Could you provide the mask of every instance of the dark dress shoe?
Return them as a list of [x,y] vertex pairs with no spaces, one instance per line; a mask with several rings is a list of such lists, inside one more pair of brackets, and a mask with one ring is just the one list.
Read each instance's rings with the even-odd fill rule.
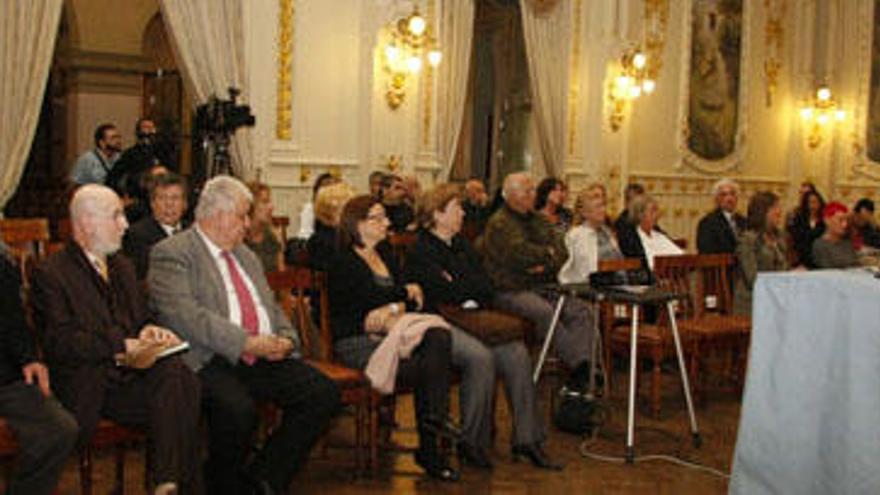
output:
[[460,477],[459,473],[449,465],[447,461],[440,458],[435,454],[426,454],[421,451],[416,451],[415,456],[415,461],[430,477],[441,481],[450,482],[458,481]]
[[512,454],[514,458],[514,461],[518,461],[522,456],[531,462],[533,466],[543,469],[552,470],[562,470],[563,466],[552,462],[539,444],[530,444],[528,445],[516,445],[512,447]]
[[462,465],[479,469],[491,471],[494,467],[484,450],[467,442],[462,442],[457,445],[457,454]]
[[460,427],[454,421],[447,417],[428,416],[423,420],[422,425],[426,431],[432,433],[437,436],[451,440],[456,444],[462,442],[462,432]]

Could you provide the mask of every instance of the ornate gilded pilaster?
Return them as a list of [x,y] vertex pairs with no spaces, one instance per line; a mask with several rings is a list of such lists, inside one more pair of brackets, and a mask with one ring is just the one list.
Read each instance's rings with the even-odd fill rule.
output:
[[765,22],[764,37],[765,49],[764,72],[766,85],[765,90],[765,105],[771,108],[782,66],[782,62],[785,37],[784,24],[788,7],[787,0],[764,0],[765,14]]
[[293,35],[294,0],[279,0],[278,60],[276,80],[277,80],[276,135],[277,140],[292,140],[292,79]]
[[573,40],[570,61],[568,102],[568,156],[572,156],[574,153],[577,123],[577,111],[579,96],[580,70],[581,46],[581,30],[582,8],[582,0],[574,0],[574,19]]
[[[423,103],[424,109],[422,127],[422,147],[427,148],[430,143],[430,137],[432,112],[434,77],[435,68],[430,65],[432,64],[427,64],[424,74],[423,87]],[[426,19],[429,25],[438,26],[436,19],[436,0],[429,0],[427,4]],[[444,26],[439,29],[446,29],[448,26]]]

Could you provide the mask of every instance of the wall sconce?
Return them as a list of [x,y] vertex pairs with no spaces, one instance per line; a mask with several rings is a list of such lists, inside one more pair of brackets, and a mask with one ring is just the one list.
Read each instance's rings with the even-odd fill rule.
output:
[[800,112],[804,125],[808,127],[807,142],[810,149],[814,149],[821,145],[825,133],[836,125],[836,123],[846,120],[846,112],[839,108],[838,104],[828,87],[823,85],[818,88],[813,96],[805,102]]
[[430,68],[438,66],[441,60],[442,55],[433,36],[431,28],[416,6],[410,15],[401,18],[393,22],[386,28],[389,34],[389,40],[382,51],[383,67],[388,76],[386,99],[391,110],[399,108],[405,97],[406,85],[409,78],[419,73],[426,62]]
[[624,120],[626,112],[633,101],[639,98],[644,94],[652,94],[656,87],[656,82],[648,67],[648,57],[638,49],[626,51],[620,60],[620,68],[616,76],[610,81],[608,91],[608,103],[610,107],[609,123],[613,132],[619,130]]

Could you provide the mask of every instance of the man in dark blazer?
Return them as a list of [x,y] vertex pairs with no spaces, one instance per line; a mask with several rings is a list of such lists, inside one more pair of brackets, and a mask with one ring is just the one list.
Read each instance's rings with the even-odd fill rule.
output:
[[[148,282],[151,292],[151,302],[162,323],[179,331],[190,343],[193,349],[183,358],[201,379],[209,428],[209,457],[206,469],[209,493],[287,493],[291,478],[305,462],[309,452],[339,408],[339,391],[331,380],[299,359],[300,342],[291,324],[275,301],[258,258],[243,243],[249,220],[252,196],[247,187],[232,177],[218,176],[205,183],[195,212],[196,220],[193,227],[154,246],[151,255]],[[283,410],[282,422],[248,465],[246,460],[257,421],[256,400],[273,402]]]
[[77,420],[52,396],[48,371],[38,359],[31,332],[25,321],[21,298],[21,282],[18,269],[4,245],[0,242],[0,415],[6,422],[17,438],[20,451],[18,467],[13,478],[8,481],[7,494],[23,494],[48,495],[55,489],[60,474],[74,445],[78,432]]
[[35,322],[41,336],[45,355],[53,374],[59,399],[77,418],[81,431],[80,442],[89,441],[100,418],[104,416],[122,425],[144,427],[149,436],[151,471],[148,482],[154,494],[201,493],[199,446],[200,389],[197,378],[179,357],[171,356],[155,362],[132,363],[159,345],[180,343],[177,336],[168,329],[150,324],[150,315],[130,261],[118,252],[127,225],[121,201],[107,186],[89,184],[78,189],[69,205],[74,240],[62,250],[49,257],[35,272],[32,292]]
[[721,179],[713,187],[716,208],[701,219],[698,225],[697,234],[697,242],[698,252],[702,254],[720,254],[727,253],[731,254],[735,253],[738,236],[745,228],[746,221],[744,217],[736,212],[739,190],[737,183],[729,179]]
[[187,195],[185,182],[181,176],[172,172],[156,175],[151,181],[150,190],[150,198],[151,214],[133,224],[127,231],[123,239],[123,251],[134,263],[138,280],[145,280],[148,269],[149,254],[154,244],[182,230],[186,227],[183,217],[187,207]]

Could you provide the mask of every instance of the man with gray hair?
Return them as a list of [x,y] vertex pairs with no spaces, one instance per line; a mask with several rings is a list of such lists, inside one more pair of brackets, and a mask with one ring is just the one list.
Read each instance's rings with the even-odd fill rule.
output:
[[151,463],[148,483],[156,494],[202,494],[199,454],[200,387],[197,378],[178,356],[169,356],[157,361],[158,351],[181,342],[171,330],[150,323],[150,314],[132,263],[119,251],[127,223],[120,198],[107,186],[90,184],[78,188],[70,203],[73,242],[47,259],[35,272],[32,293],[35,321],[59,399],[72,412],[80,426],[80,445],[89,442],[100,418],[105,417],[121,424],[144,427],[148,433]]
[[[287,493],[291,478],[305,462],[311,449],[339,408],[339,392],[331,380],[299,359],[300,342],[290,322],[276,303],[258,258],[242,243],[248,227],[252,196],[246,185],[231,177],[218,175],[205,184],[195,211],[196,221],[193,227],[158,243],[151,252],[148,280],[151,291],[151,302],[161,322],[178,329],[193,348],[183,359],[201,378],[209,428],[209,457],[206,468],[207,493]],[[271,401],[283,410],[281,423],[248,465],[246,461],[257,422],[256,401]]]
[[[519,315],[532,321],[542,338],[547,331],[553,316],[556,296],[550,297],[534,290],[538,285],[556,282],[558,273],[568,256],[562,238],[544,217],[534,212],[535,186],[531,177],[524,173],[513,173],[505,178],[503,189],[505,204],[488,220],[482,240],[484,263],[496,290],[495,305],[499,308]],[[562,310],[555,336],[555,350],[572,371],[567,387],[581,391],[586,390],[591,366],[587,359],[591,354],[594,330],[592,314],[588,305],[575,298],[568,298]]]
[[739,192],[739,185],[731,179],[723,178],[713,185],[713,194],[716,208],[701,219],[698,225],[697,234],[697,242],[698,252],[702,254],[720,254],[727,253],[731,254],[735,252],[738,237],[745,227],[745,218],[736,211]]

